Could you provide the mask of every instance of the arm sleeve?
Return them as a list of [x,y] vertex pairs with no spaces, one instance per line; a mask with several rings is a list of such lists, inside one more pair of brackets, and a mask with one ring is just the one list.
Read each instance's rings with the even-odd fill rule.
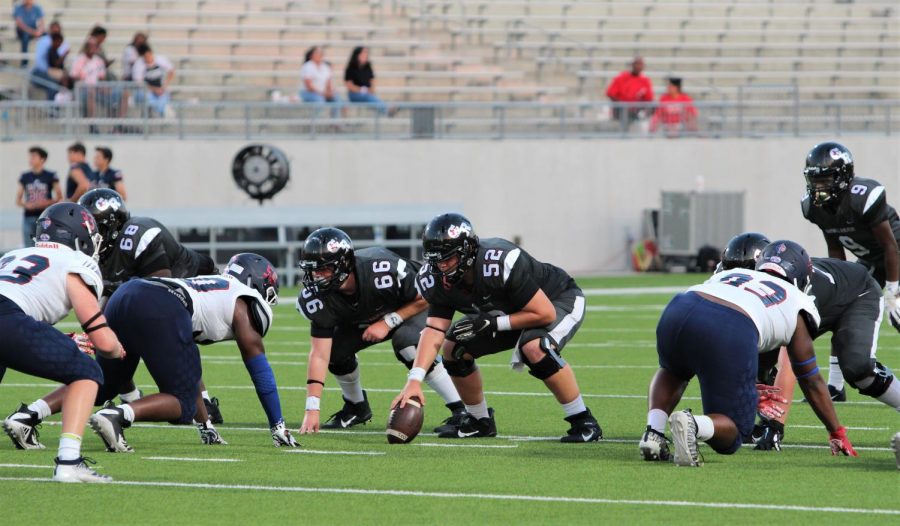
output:
[[455,312],[455,309],[449,306],[443,304],[433,303],[429,303],[428,313],[427,317],[432,317],[450,320],[452,320],[453,316]]
[[334,334],[333,327],[329,328],[319,324],[315,321],[312,321],[310,327],[310,333],[312,337],[319,338],[332,338]]

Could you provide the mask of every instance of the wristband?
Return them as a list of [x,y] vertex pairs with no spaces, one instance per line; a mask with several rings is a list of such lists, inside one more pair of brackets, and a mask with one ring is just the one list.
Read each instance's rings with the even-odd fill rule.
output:
[[505,316],[500,316],[495,319],[497,331],[508,331],[512,330],[510,320],[510,316],[504,315]]
[[419,382],[423,381],[426,375],[426,370],[420,367],[413,367],[410,371],[408,375],[408,380],[414,380]]
[[888,281],[885,285],[885,289],[890,296],[897,296],[900,292],[900,282],[893,281]]
[[306,411],[320,411],[320,398],[313,396],[308,396],[306,399],[306,408],[305,406]]
[[325,386],[324,382],[317,380],[312,379],[308,379],[306,382],[307,385],[316,384],[318,384],[324,387]]
[[389,328],[390,329],[394,329],[402,324],[404,320],[397,312],[391,312],[383,317],[384,321]]

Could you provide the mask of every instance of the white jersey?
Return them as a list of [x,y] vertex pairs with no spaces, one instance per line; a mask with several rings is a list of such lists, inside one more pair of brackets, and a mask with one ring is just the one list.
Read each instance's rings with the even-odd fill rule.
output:
[[103,289],[103,282],[98,264],[90,256],[54,242],[38,242],[36,246],[12,251],[0,257],[0,294],[13,301],[27,314],[39,321],[54,324],[67,315],[72,307],[66,284],[68,274],[77,274],[95,293],[99,300]]
[[190,278],[153,278],[157,280],[176,285],[188,293],[189,311],[191,309],[194,340],[199,343],[210,343],[234,339],[233,319],[236,302],[241,297],[251,298],[249,311],[252,323],[260,332],[263,337],[271,326],[273,316],[271,308],[262,298],[256,290],[227,275],[210,275]]
[[754,270],[735,269],[717,273],[703,284],[692,287],[687,291],[700,292],[724,300],[741,308],[753,321],[759,332],[759,352],[767,352],[788,344],[792,338],[795,330],[798,314],[804,312],[811,323],[816,325],[809,330],[814,334],[821,320],[813,298],[786,281],[772,275]]

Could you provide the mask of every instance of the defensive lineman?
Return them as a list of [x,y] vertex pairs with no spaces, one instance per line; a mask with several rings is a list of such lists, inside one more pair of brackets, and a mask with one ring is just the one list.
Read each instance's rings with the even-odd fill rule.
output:
[[[497,433],[492,408],[488,408],[484,395],[481,375],[475,362],[479,357],[514,348],[513,365],[518,368],[528,366],[531,375],[543,381],[561,405],[570,427],[562,442],[592,442],[603,437],[600,426],[583,401],[572,369],[559,354],[582,324],[585,308],[584,296],[572,278],[560,268],[538,261],[513,243],[499,238],[479,239],[468,219],[458,213],[438,215],[429,222],[422,236],[426,263],[419,272],[417,286],[429,305],[426,327],[419,341],[414,365],[404,390],[393,402],[402,406],[414,395],[424,402],[421,385],[427,369],[442,350],[445,365],[466,405],[468,415],[456,432],[439,433],[444,438],[492,437]],[[455,323],[450,323],[456,311],[466,315]]]

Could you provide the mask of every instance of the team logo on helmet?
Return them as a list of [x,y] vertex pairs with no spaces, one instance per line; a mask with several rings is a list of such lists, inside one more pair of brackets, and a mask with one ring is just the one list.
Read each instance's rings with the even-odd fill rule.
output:
[[41,221],[41,226],[44,230],[49,229],[52,225],[52,221],[48,216]]
[[776,252],[778,254],[780,254],[788,250],[785,244],[783,243],[777,247]]
[[98,211],[104,211],[111,208],[115,211],[118,211],[122,204],[120,200],[113,198],[111,199],[101,198],[96,201],[94,205]]
[[832,148],[829,152],[830,157],[834,160],[842,160],[845,162],[850,162],[850,158],[848,153],[838,148]]
[[98,229],[94,217],[88,212],[82,209],[81,213],[82,219],[82,223],[88,231],[89,233],[93,233]]
[[270,286],[274,286],[277,282],[278,278],[276,273],[271,266],[268,266],[262,276],[265,283]]
[[452,225],[448,228],[447,232],[448,236],[452,239],[457,239],[462,233],[471,234],[472,229],[470,225],[466,223],[462,223],[459,225]]
[[347,240],[330,239],[326,245],[326,250],[331,253],[335,253],[342,249],[348,249],[348,250],[352,248],[350,244]]

